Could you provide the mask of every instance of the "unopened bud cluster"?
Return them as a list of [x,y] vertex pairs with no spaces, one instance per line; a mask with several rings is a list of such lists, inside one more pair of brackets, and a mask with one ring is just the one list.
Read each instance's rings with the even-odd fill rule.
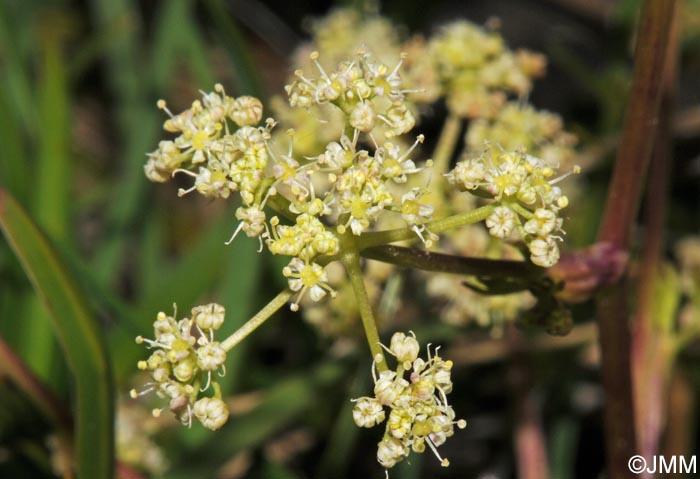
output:
[[[154,340],[146,339],[140,336],[135,341],[140,344],[144,343],[154,351],[147,360],[138,362],[139,369],[150,372],[152,380],[142,392],[132,390],[131,394],[134,398],[150,392],[155,392],[157,396],[169,400],[168,407],[183,425],[191,425],[193,416],[205,427],[212,430],[218,429],[227,421],[229,414],[228,409],[221,397],[220,387],[213,374],[219,372],[223,375],[226,351],[219,342],[214,340],[214,334],[221,326],[224,320],[225,311],[222,306],[213,303],[192,308],[191,317],[178,320],[162,312],[158,313],[154,326]],[[200,397],[200,393],[207,390],[211,385],[215,394],[211,397]],[[153,413],[156,417],[161,413],[161,409],[155,409]]]
[[555,170],[546,161],[527,154],[524,150],[508,151],[496,151],[489,149],[477,157],[468,157],[457,163],[455,167],[447,176],[448,180],[459,189],[480,193],[494,199],[497,205],[492,214],[485,220],[491,236],[505,239],[517,232],[529,247],[531,261],[538,266],[550,267],[557,263],[559,256],[559,250],[557,242],[561,240],[563,220],[560,216],[560,211],[568,206],[568,199],[556,184],[571,173],[580,173],[580,167],[574,167],[572,171],[555,178]]
[[409,456],[410,452],[423,453],[428,447],[446,468],[450,461],[441,457],[437,448],[445,443],[446,439],[454,434],[454,425],[464,429],[467,423],[463,420],[455,420],[455,412],[446,399],[452,389],[451,372],[452,362],[443,360],[438,354],[438,347],[431,353],[428,345],[427,360],[418,357],[420,346],[414,335],[398,332],[393,335],[387,351],[396,358],[398,364],[395,371],[389,370],[377,374],[373,369],[374,383],[374,396],[356,399],[352,417],[358,426],[369,428],[386,421],[385,432],[378,445],[377,460],[384,468],[390,468]]
[[[465,139],[465,145],[469,151],[481,151],[485,143],[489,142],[507,150],[513,150],[517,148],[523,148],[531,155],[540,158],[551,165],[570,165],[575,155],[574,146],[576,142],[576,136],[563,129],[563,121],[559,115],[546,111],[540,111],[531,106],[522,102],[514,101],[508,103],[492,118],[482,118],[471,122]],[[493,148],[492,153],[496,154],[498,150]]]
[[318,61],[319,52],[312,52],[310,56],[318,71],[318,76],[307,76],[300,69],[295,72],[297,79],[285,87],[292,107],[308,108],[314,105],[331,103],[341,109],[347,116],[351,127],[362,132],[370,132],[376,127],[378,122],[384,123],[388,128],[385,133],[388,138],[409,132],[415,124],[415,118],[405,100],[405,92],[402,88],[402,82],[399,73],[403,58],[391,69],[382,63],[375,60],[365,50],[360,49],[355,60],[340,63],[336,69],[328,73]]
[[496,32],[486,30],[474,24],[464,21],[458,21],[445,26],[438,35],[433,38],[428,46],[428,51],[438,75],[450,110],[457,115],[472,118],[491,117],[495,115],[505,102],[509,92],[522,96],[528,93],[532,86],[531,78],[543,75],[546,64],[545,58],[541,55],[522,50],[515,53],[507,49],[501,36]]

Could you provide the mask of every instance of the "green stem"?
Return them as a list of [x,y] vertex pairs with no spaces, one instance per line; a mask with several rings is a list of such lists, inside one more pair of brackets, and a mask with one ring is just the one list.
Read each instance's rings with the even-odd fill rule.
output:
[[357,303],[366,337],[378,371],[382,372],[388,369],[380,343],[379,335],[371,305],[364,282],[360,265],[360,256],[355,252],[347,252],[343,258],[343,263],[350,279]]
[[454,114],[450,113],[446,119],[444,124],[433,155],[434,166],[433,169],[435,176],[442,178],[442,175],[448,171],[461,128],[461,119]]
[[228,352],[259,327],[278,310],[287,303],[287,301],[296,293],[289,289],[285,289],[280,293],[242,326],[235,332],[220,344]]
[[278,193],[278,194],[270,196],[266,202],[266,206],[273,210],[274,212],[291,221],[295,221],[297,215],[293,213],[289,210],[290,202],[289,200]]
[[[497,205],[492,203],[468,212],[447,217],[442,219],[429,222],[425,224],[428,230],[436,234],[445,231],[481,221],[489,217]],[[364,233],[358,240],[359,249],[362,250],[372,247],[394,242],[414,239],[417,235],[411,228],[400,228],[398,229]]]

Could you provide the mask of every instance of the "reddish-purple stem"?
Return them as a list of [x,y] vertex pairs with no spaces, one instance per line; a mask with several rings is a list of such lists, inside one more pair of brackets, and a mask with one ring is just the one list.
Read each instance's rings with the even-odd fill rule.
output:
[[[644,0],[638,31],[632,84],[626,110],[622,134],[598,240],[611,243],[624,251],[629,249],[646,173],[656,133],[665,64],[675,0]],[[605,430],[608,477],[612,479],[635,478],[628,467],[628,459],[635,454],[636,443],[630,358],[630,332],[627,281],[624,277],[619,284],[600,294],[597,303],[597,314],[602,361],[601,370],[606,399],[605,408]]]

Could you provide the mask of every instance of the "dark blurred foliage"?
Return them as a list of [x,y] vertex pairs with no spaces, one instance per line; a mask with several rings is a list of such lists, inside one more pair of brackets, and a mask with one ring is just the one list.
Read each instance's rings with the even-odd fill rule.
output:
[[[208,201],[193,196],[177,199],[177,184],[152,185],[142,176],[145,153],[156,148],[163,116],[154,103],[166,97],[174,109],[186,107],[199,89],[208,90],[218,80],[233,93],[279,94],[289,72],[288,55],[307,36],[308,17],[326,14],[330,4],[317,0],[286,1],[6,0],[0,7],[0,185],[14,194],[49,234],[79,280],[108,336],[120,401],[128,401],[127,391],[143,379],[134,375],[136,361],[144,355],[132,338],[149,332],[157,310],[169,311],[174,300],[183,311],[208,300],[222,302],[229,312],[225,334],[232,331],[283,286],[273,259],[255,253],[257,242],[243,238],[232,247],[222,246],[234,227],[234,204]],[[238,409],[221,432],[175,427],[167,421],[155,438],[172,466],[164,477],[275,478],[384,477],[374,457],[380,432],[352,427],[348,398],[367,394],[370,378],[363,347],[343,355],[297,315],[280,313],[230,355],[224,387]],[[513,429],[518,383],[512,379],[514,366],[526,366],[528,393],[540,409],[552,478],[565,479],[597,477],[603,469],[602,392],[599,385],[597,352],[590,339],[562,348],[553,339],[541,348],[518,356],[477,328],[452,328],[426,317],[414,328],[425,342],[450,342],[462,361],[455,360],[453,406],[469,424],[441,449],[453,465],[445,470],[429,454],[415,455],[392,471],[391,478],[516,478]],[[610,168],[629,81],[632,37],[638,1],[515,0],[449,1],[387,0],[380,11],[411,31],[431,32],[444,22],[463,17],[479,24],[497,16],[508,44],[546,53],[550,62],[547,77],[537,83],[530,99],[535,106],[560,113],[586,149],[599,147],[601,159],[589,173],[582,219],[568,231],[570,246],[584,246],[594,239]],[[47,316],[6,243],[0,241],[0,334],[63,401],[70,401],[71,379],[50,329]],[[683,39],[669,240],[699,231],[700,121],[700,34],[692,30]],[[53,428],[4,375],[0,375],[0,478],[51,477],[51,449],[46,441]],[[697,350],[684,353],[682,364],[693,388],[698,385]],[[590,322],[592,307],[583,304],[573,311],[578,326]],[[429,137],[440,130],[437,114],[424,127]],[[493,353],[471,357],[470,350],[477,343]],[[698,2],[691,2],[693,15],[700,16]]]

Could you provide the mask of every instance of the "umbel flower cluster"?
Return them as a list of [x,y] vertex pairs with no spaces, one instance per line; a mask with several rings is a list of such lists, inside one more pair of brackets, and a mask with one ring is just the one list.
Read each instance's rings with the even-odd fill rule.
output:
[[429,344],[427,350],[427,361],[418,357],[420,346],[414,335],[397,332],[392,336],[388,352],[397,359],[396,370],[385,370],[378,374],[373,369],[374,385],[374,396],[356,399],[352,417],[359,427],[371,428],[386,421],[386,407],[389,411],[383,438],[378,444],[377,461],[386,468],[390,468],[408,456],[410,452],[422,453],[428,447],[446,468],[450,461],[441,457],[437,448],[445,443],[446,439],[454,434],[454,426],[461,428],[467,427],[465,420],[455,420],[455,413],[452,407],[448,404],[446,395],[452,391],[451,372],[452,362],[443,360],[438,354],[438,348],[431,354]]
[[[225,370],[226,351],[219,342],[214,340],[214,333],[223,325],[225,310],[221,305],[213,303],[192,308],[191,318],[184,318],[179,321],[163,312],[158,313],[157,318],[153,324],[155,339],[147,339],[140,336],[135,340],[140,344],[145,343],[153,352],[148,359],[138,362],[138,368],[149,373],[152,380],[142,392],[132,390],[130,395],[134,398],[146,393],[153,392],[158,396],[169,400],[168,407],[183,425],[191,426],[193,416],[205,427],[212,430],[218,429],[227,421],[229,414],[228,409],[221,397],[220,387],[213,374],[219,372],[223,374]],[[212,397],[200,397],[200,393],[207,391],[210,387],[215,391]],[[162,409],[154,409],[153,416],[159,416]]]
[[[147,177],[154,181],[165,181],[174,174],[181,173],[195,178],[193,187],[179,190],[180,196],[195,191],[207,197],[228,198],[234,191],[240,194],[242,205],[235,213],[239,223],[231,240],[242,230],[249,237],[257,237],[274,254],[293,257],[282,272],[288,279],[290,288],[299,293],[291,308],[298,309],[298,303],[307,294],[316,302],[333,290],[328,284],[324,266],[316,261],[319,256],[333,257],[339,253],[339,236],[349,230],[358,237],[384,213],[395,213],[427,244],[436,238],[424,224],[432,219],[433,207],[423,200],[425,187],[400,188],[410,176],[423,170],[410,157],[424,138],[421,134],[408,149],[387,141],[379,146],[372,132],[381,122],[385,138],[409,132],[415,124],[398,74],[401,60],[391,69],[373,59],[370,53],[360,49],[354,60],[343,62],[330,74],[318,63],[318,52],[313,52],[310,57],[318,71],[316,76],[297,72],[297,78],[286,87],[290,106],[303,108],[330,103],[346,115],[348,133],[327,144],[322,152],[314,157],[300,157],[294,154],[294,130],[288,130],[289,144],[287,151],[279,154],[271,141],[270,132],[277,122],[269,117],[263,126],[255,126],[262,121],[262,105],[257,99],[245,96],[237,98],[229,97],[219,84],[212,93],[204,94],[187,111],[174,115],[161,100],[158,105],[170,115],[163,128],[178,135],[173,141],[162,141],[156,151],[150,154],[145,169]],[[282,203],[292,224],[284,224],[277,215],[268,220],[265,210],[268,201]],[[317,193],[315,183],[327,186]],[[326,224],[336,222],[336,228],[329,228]]]
[[[210,429],[220,428],[229,416],[214,375],[223,370],[226,353],[287,303],[296,312],[302,300],[315,303],[344,294],[343,299],[319,304],[337,304],[335,314],[360,316],[373,358],[374,396],[356,399],[353,416],[358,426],[369,427],[387,421],[384,435],[378,446],[377,460],[388,469],[409,455],[431,449],[445,467],[449,464],[436,450],[466,422],[457,420],[446,396],[452,390],[451,361],[441,359],[437,348],[421,360],[416,336],[395,333],[388,348],[381,346],[371,304],[381,298],[392,268],[363,266],[359,257],[368,248],[398,241],[412,241],[428,249],[448,243],[437,234],[488,237],[482,225],[478,236],[464,230],[483,220],[492,238],[528,245],[532,263],[547,267],[557,263],[563,231],[562,211],[569,203],[559,187],[558,160],[566,155],[571,144],[556,117],[507,100],[509,95],[527,95],[532,79],[542,73],[545,60],[539,55],[508,50],[498,34],[461,21],[447,26],[429,41],[417,37],[402,45],[393,27],[378,16],[362,26],[359,18],[339,14],[326,24],[316,24],[317,44],[306,50],[285,89],[286,99],[275,102],[275,115],[287,128],[278,128],[276,118],[264,118],[262,102],[250,96],[230,97],[220,84],[181,113],[173,114],[162,99],[157,105],[169,115],[163,128],[174,137],[149,154],[144,173],[151,181],[164,182],[179,174],[192,184],[178,191],[179,196],[194,192],[213,199],[236,199],[236,226],[227,245],[242,232],[272,254],[289,257],[281,272],[288,286],[230,337],[218,343],[213,336],[223,320],[223,307],[213,304],[192,309],[192,319],[177,320],[160,312],[154,325],[155,339],[136,339],[156,350],[138,366],[153,376],[147,390],[169,400],[169,408],[183,424],[191,424],[193,416]],[[444,97],[450,114],[435,151],[435,164],[421,152],[427,139],[414,131],[423,105]],[[477,127],[467,139],[464,157],[449,171],[461,120],[469,117]],[[382,49],[376,54],[352,40],[360,27],[365,41],[372,39]],[[388,370],[383,350],[397,359],[396,369]],[[523,134],[522,122],[537,126]],[[508,306],[508,311],[518,311],[519,300]],[[326,318],[322,309],[304,308]],[[199,397],[211,387],[214,396]],[[463,292],[459,284],[450,294]]]
[[[571,173],[554,178],[555,171],[546,161],[527,154],[524,150],[509,152],[490,148],[477,157],[462,159],[447,176],[450,183],[463,190],[470,190],[492,197],[498,205],[486,220],[486,224],[492,236],[505,239],[517,232],[527,244],[531,253],[530,258],[533,263],[543,267],[551,267],[559,261],[559,249],[556,241],[561,241],[563,219],[558,216],[560,211],[568,206],[569,201],[556,184]],[[572,173],[580,173],[580,168],[574,167]]]
[[446,25],[429,44],[429,51],[449,108],[457,115],[472,118],[492,117],[497,113],[506,101],[508,93],[514,93],[521,96],[527,94],[532,87],[531,78],[543,75],[546,63],[545,57],[525,50],[512,52],[506,48],[502,37],[496,31],[487,31],[471,23],[461,21]]

